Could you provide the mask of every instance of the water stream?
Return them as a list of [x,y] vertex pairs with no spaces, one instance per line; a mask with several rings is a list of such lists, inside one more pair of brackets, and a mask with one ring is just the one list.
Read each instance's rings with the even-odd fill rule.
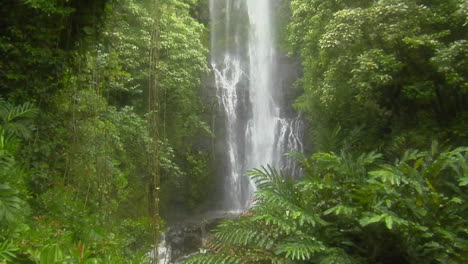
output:
[[302,146],[301,141],[302,123],[299,118],[287,116],[282,98],[285,88],[281,79],[279,56],[275,27],[276,23],[273,11],[278,4],[280,0],[210,0],[211,28],[211,65],[215,74],[218,102],[225,116],[225,131],[226,165],[227,169],[225,177],[223,209],[234,211],[243,211],[251,205],[256,186],[243,175],[250,169],[269,165],[275,168],[295,173],[295,166],[291,159],[284,156],[285,152],[302,152]]
[[210,0],[211,32],[211,65],[215,76],[216,94],[225,125],[222,134],[225,138],[223,145],[225,160],[221,167],[225,168],[223,175],[224,185],[222,206],[198,217],[192,216],[191,222],[177,224],[169,230],[157,249],[159,262],[165,264],[178,263],[197,250],[198,245],[192,241],[203,241],[205,223],[215,223],[217,219],[223,219],[238,215],[250,207],[256,187],[244,174],[250,169],[268,166],[286,171],[292,176],[299,173],[293,159],[282,154],[289,152],[302,152],[303,148],[301,141],[303,130],[303,123],[286,104],[285,93],[291,87],[291,82],[285,81],[289,66],[284,60],[277,46],[277,41],[275,29],[276,24],[274,11],[281,0]]

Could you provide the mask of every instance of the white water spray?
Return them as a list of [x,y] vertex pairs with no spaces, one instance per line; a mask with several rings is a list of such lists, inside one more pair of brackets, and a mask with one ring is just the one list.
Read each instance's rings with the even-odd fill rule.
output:
[[286,158],[282,155],[287,152],[302,152],[301,138],[302,129],[302,122],[297,118],[286,118],[279,100],[282,95],[281,82],[278,78],[278,58],[274,27],[275,23],[273,11],[274,5],[279,0],[210,0],[210,8],[212,28],[211,43],[211,64],[215,74],[218,102],[225,115],[226,129],[227,175],[225,175],[225,194],[223,207],[227,210],[238,211],[244,210],[250,206],[255,188],[254,184],[242,175],[249,170],[268,165],[278,169],[285,169],[294,174],[295,166],[291,158]]

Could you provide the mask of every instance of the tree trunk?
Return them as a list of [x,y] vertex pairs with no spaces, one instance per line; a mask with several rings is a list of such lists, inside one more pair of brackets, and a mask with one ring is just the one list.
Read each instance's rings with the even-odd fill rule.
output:
[[[150,213],[152,221],[153,242],[156,247],[159,245],[160,239],[159,231],[160,227],[159,202],[160,177],[159,160],[159,143],[160,139],[158,125],[159,127],[159,86],[157,78],[159,57],[159,21],[160,17],[159,8],[159,0],[152,0],[152,15],[154,22],[151,34],[149,65],[149,83],[148,87],[149,91],[148,102],[148,111],[149,117],[148,124],[149,134],[152,140],[151,143],[151,151],[148,160],[148,172],[150,176],[149,192],[150,196],[149,207],[150,205]],[[152,263],[154,264],[158,263],[158,252],[157,248],[153,252]]]

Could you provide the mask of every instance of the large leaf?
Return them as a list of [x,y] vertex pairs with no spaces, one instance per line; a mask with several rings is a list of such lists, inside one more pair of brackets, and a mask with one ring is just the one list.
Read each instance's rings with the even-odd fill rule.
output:
[[57,245],[51,245],[43,248],[40,255],[40,260],[39,264],[57,264],[62,262],[63,260],[63,254],[61,248]]
[[33,129],[31,122],[31,118],[35,116],[38,112],[37,108],[36,108],[30,103],[25,103],[21,105],[13,105],[0,98],[0,127],[1,125],[8,135],[14,135],[26,138],[30,137],[31,132]]
[[11,188],[8,183],[3,183],[5,184],[0,184],[0,222],[5,221],[9,222],[13,221],[16,217],[20,209],[23,202],[18,196],[18,191]]

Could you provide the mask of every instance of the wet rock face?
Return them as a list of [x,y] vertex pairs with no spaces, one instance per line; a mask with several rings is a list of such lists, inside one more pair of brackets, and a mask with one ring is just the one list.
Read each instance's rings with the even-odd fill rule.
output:
[[176,260],[183,257],[194,253],[199,251],[199,249],[202,245],[203,234],[200,224],[192,224],[185,226],[181,227],[169,228],[167,235],[167,242],[172,249],[171,259]]
[[208,241],[211,236],[211,232],[220,222],[223,218],[215,218],[217,219],[205,220],[199,222],[183,223],[177,225],[169,228],[166,234],[161,237],[163,241],[161,243],[158,248],[158,258],[160,263],[167,264],[175,264],[180,263],[188,257],[199,252],[203,245],[204,241]]

